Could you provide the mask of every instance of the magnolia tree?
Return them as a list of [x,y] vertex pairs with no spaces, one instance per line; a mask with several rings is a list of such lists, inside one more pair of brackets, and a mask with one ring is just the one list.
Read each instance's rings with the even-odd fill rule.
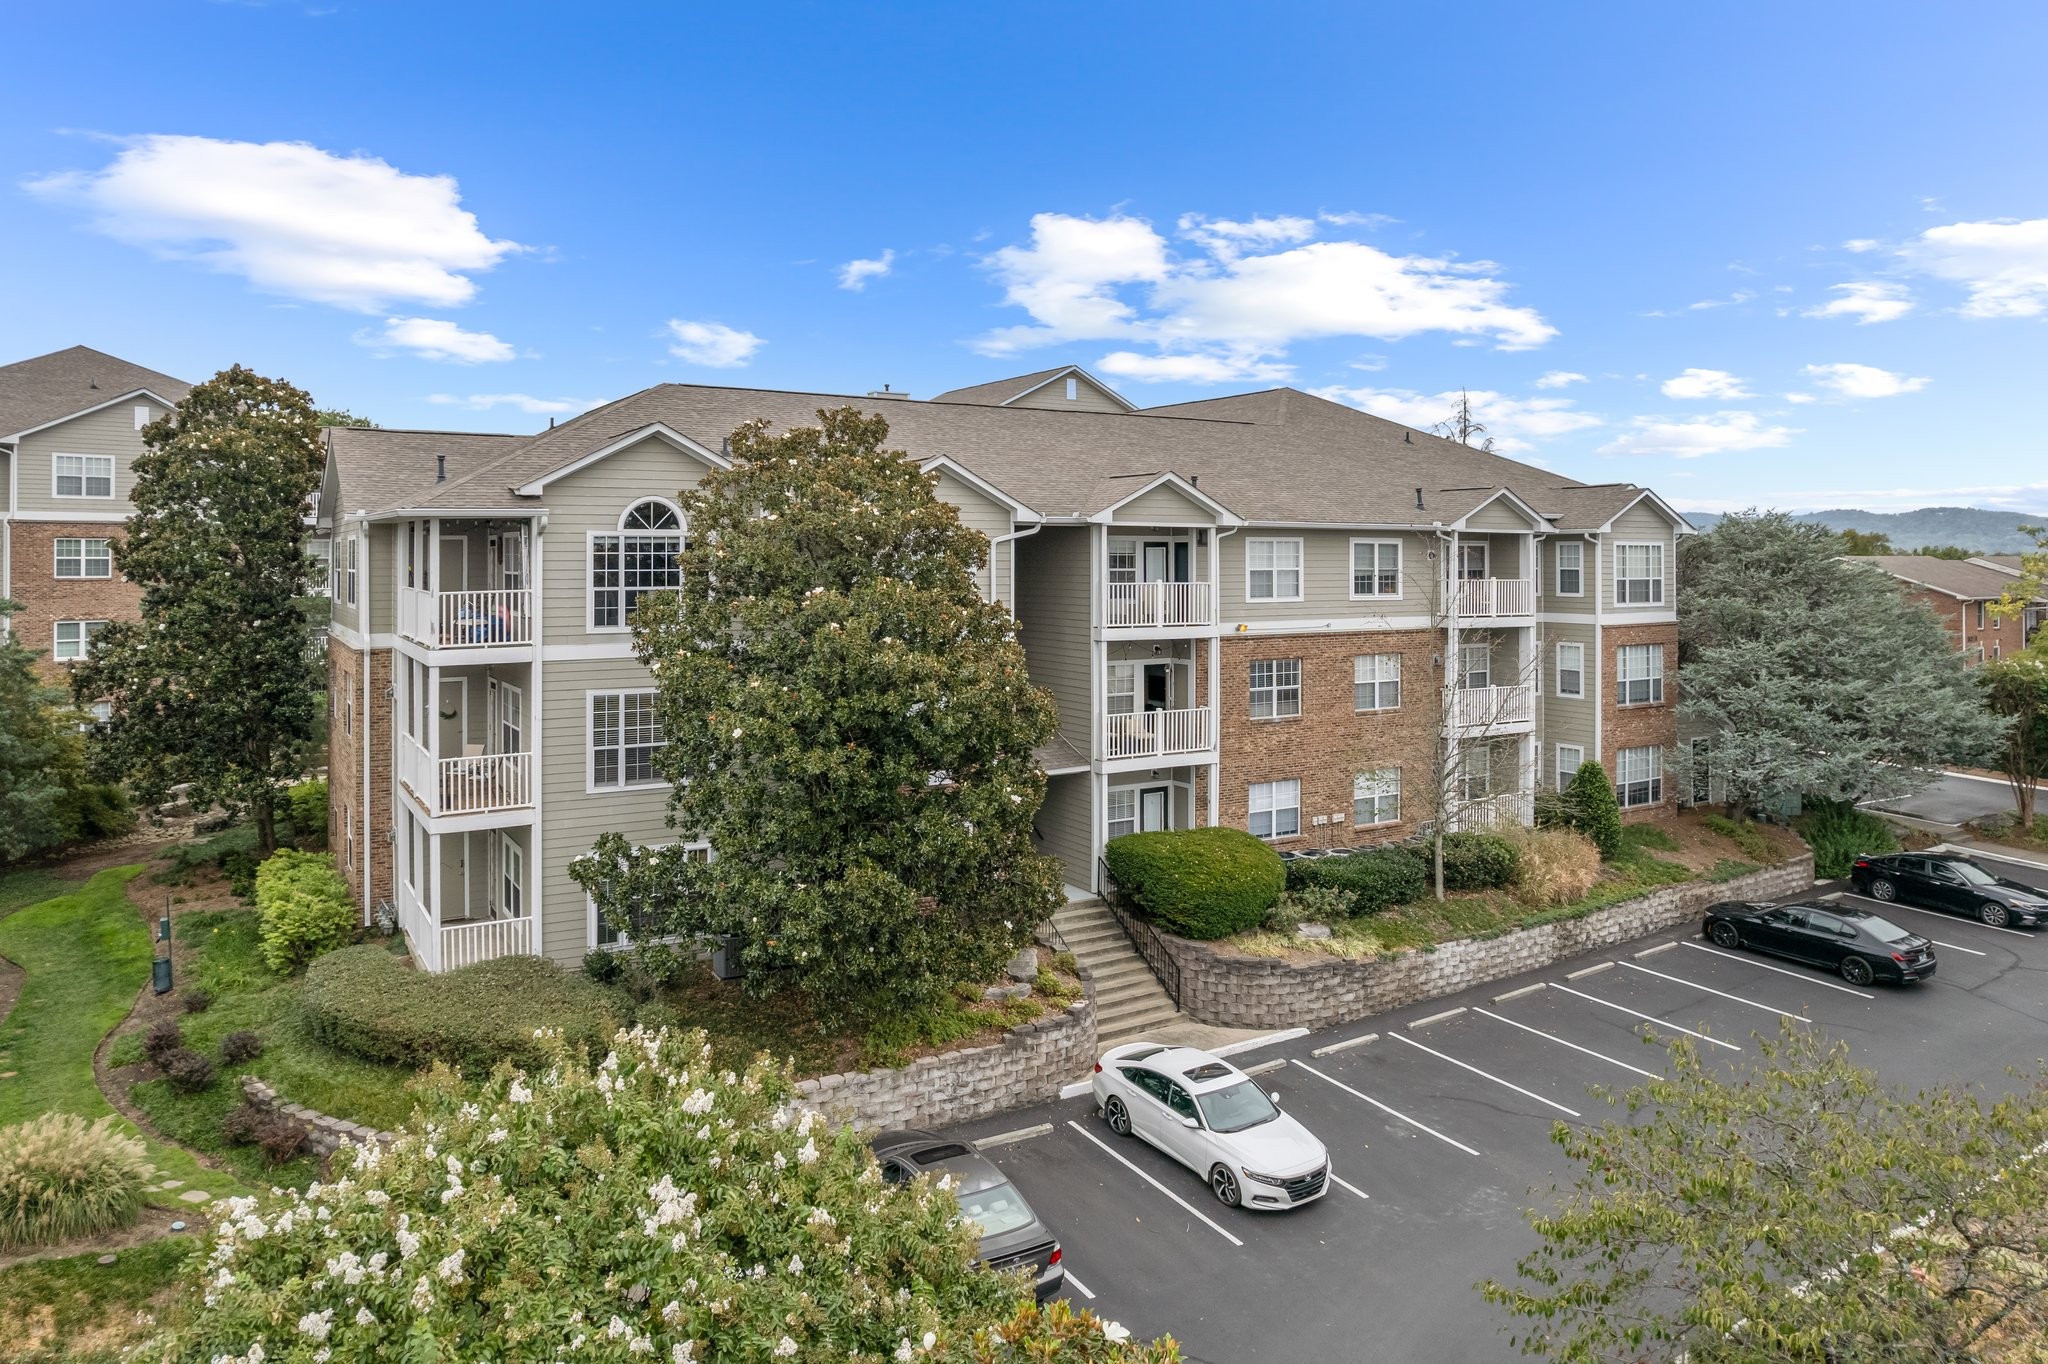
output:
[[716,1069],[704,1037],[634,1029],[593,1069],[548,1037],[555,1063],[542,1075],[502,1067],[480,1088],[466,1089],[444,1070],[422,1083],[420,1108],[391,1147],[357,1146],[334,1182],[225,1204],[209,1249],[195,1254],[194,1305],[170,1330],[167,1358],[199,1364],[339,1364],[391,1360],[682,1364],[1069,1361],[1164,1364],[1178,1357],[1170,1341],[1138,1346],[1114,1323],[1030,1307],[1030,1279],[974,1266],[976,1239],[944,1177],[892,1188],[852,1129],[832,1127],[798,1103],[786,1074],[761,1061],[742,1075]]
[[860,1014],[918,1005],[961,981],[989,978],[1060,902],[1059,865],[1034,849],[1031,829],[1046,786],[1032,751],[1055,727],[1052,699],[1031,682],[1010,612],[982,598],[974,579],[988,543],[935,494],[936,479],[885,445],[887,422],[848,408],[820,412],[820,425],[771,436],[764,421],[740,427],[729,444],[734,463],[681,496],[689,530],[679,591],[645,599],[633,618],[637,654],[656,678],[662,738],[657,764],[674,786],[668,823],[715,850],[711,861],[682,844],[650,851],[608,834],[572,870],[604,914],[640,939],[711,933],[738,935],[752,990],[804,985],[823,1006]]

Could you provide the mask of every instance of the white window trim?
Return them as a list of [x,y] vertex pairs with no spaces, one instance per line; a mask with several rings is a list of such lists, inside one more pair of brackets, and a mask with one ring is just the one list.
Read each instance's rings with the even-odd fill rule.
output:
[[[1352,822],[1354,828],[1381,828],[1399,824],[1403,818],[1401,809],[1402,791],[1401,768],[1397,766],[1354,774],[1352,806]],[[1361,794],[1360,787],[1370,778],[1381,777],[1390,774],[1392,778],[1391,796],[1394,802],[1394,812],[1392,818],[1361,821],[1357,818],[1358,803],[1362,799],[1383,799],[1385,796],[1368,797]]]
[[[1660,644],[1618,645],[1615,650],[1616,672],[1615,687],[1616,693],[1615,702],[1616,708],[1639,708],[1664,704],[1665,696],[1664,646]],[[1645,650],[1651,665],[1649,672],[1643,677],[1624,676],[1622,661],[1630,649]],[[1633,701],[1626,699],[1629,683],[1639,681],[1652,681],[1651,695],[1647,700]]]
[[[1350,539],[1347,566],[1349,596],[1350,600],[1381,600],[1398,599],[1403,595],[1401,577],[1403,570],[1402,542],[1396,539],[1360,537]],[[1395,552],[1395,589],[1391,594],[1375,591],[1362,593],[1357,591],[1357,550],[1360,545],[1391,546]]]
[[[1662,745],[1645,745],[1617,751],[1615,786],[1618,804],[1623,810],[1653,808],[1664,803]],[[1651,788],[1649,800],[1631,801],[1628,797],[1629,788],[1639,783],[1629,777],[1627,771],[1627,755],[1633,753],[1650,753],[1651,772],[1639,782]]]
[[1130,802],[1130,813],[1128,821],[1132,827],[1128,832],[1137,832],[1141,815],[1139,807],[1140,798],[1138,786],[1113,786],[1105,790],[1105,815],[1104,826],[1105,842],[1120,835],[1110,832],[1111,827],[1121,821],[1115,816],[1113,802],[1121,795],[1128,795]]
[[[1561,793],[1568,787],[1572,778],[1585,760],[1585,746],[1581,744],[1557,743],[1555,747],[1556,789]],[[1570,764],[1568,769],[1564,755],[1568,752],[1578,755]]]
[[[1276,817],[1280,810],[1289,809],[1294,812],[1294,829],[1286,833],[1274,832],[1256,836],[1266,841],[1277,841],[1301,836],[1301,784],[1299,779],[1277,779],[1279,780],[1249,784],[1247,803],[1247,828],[1249,832],[1253,814],[1262,812],[1255,805],[1259,790],[1263,787],[1274,793],[1271,798],[1275,803],[1269,804],[1263,812]],[[1289,805],[1278,804],[1278,788],[1293,785],[1293,803]],[[1268,822],[1277,829],[1277,817]]]
[[[117,461],[114,456],[53,452],[51,463],[51,495],[54,499],[110,502],[116,500],[118,476]],[[76,459],[86,461],[103,461],[107,468],[108,493],[101,495],[83,491],[92,477],[90,473],[81,472],[81,492],[72,495],[58,491],[59,461],[64,459]]]
[[[1300,657],[1251,660],[1248,665],[1247,719],[1257,722],[1298,719],[1304,714],[1304,669]],[[1262,687],[1255,681],[1255,670],[1259,664],[1271,664],[1273,681],[1270,686]],[[1270,693],[1269,712],[1263,716],[1255,713],[1256,698],[1261,691]],[[1281,691],[1293,690],[1294,710],[1285,714],[1279,710]],[[1292,684],[1281,681],[1281,664],[1294,664]]]
[[[1473,581],[1484,580],[1490,575],[1491,569],[1489,542],[1482,540],[1460,542],[1457,548],[1456,568],[1458,581]],[[1475,574],[1466,573],[1468,559],[1476,558],[1479,571]]]
[[[497,909],[503,910],[509,907],[504,903],[505,883],[513,879],[520,899],[519,912],[508,916],[515,919],[528,919],[527,907],[531,899],[527,870],[529,859],[524,848],[519,845],[509,832],[501,832],[499,853],[496,870],[498,885],[494,887],[498,897]],[[519,874],[516,879],[508,876],[508,866],[511,861],[517,861]]]
[[1471,689],[1467,681],[1473,671],[1468,660],[1475,651],[1483,651],[1485,655],[1485,687],[1490,688],[1494,685],[1492,664],[1493,652],[1493,642],[1488,641],[1462,642],[1459,647],[1458,668],[1457,676],[1459,689]]
[[359,545],[361,536],[353,535],[348,538],[346,571],[345,572],[346,604],[352,608],[358,605]]
[[[1353,702],[1355,714],[1368,714],[1383,713],[1399,709],[1402,679],[1401,654],[1397,652],[1354,656]],[[1362,707],[1358,706],[1358,687],[1370,685],[1376,702],[1379,695],[1379,688],[1390,682],[1394,685],[1395,701],[1390,707],[1377,705]],[[1393,677],[1376,676],[1369,682],[1359,679],[1360,666],[1366,659],[1390,658],[1394,660]]]
[[621,620],[619,625],[598,626],[595,622],[595,601],[598,589],[594,581],[595,542],[599,538],[619,538],[621,559],[620,570],[623,576],[623,537],[629,533],[660,534],[668,532],[628,532],[625,522],[635,508],[648,503],[654,503],[669,510],[677,519],[678,525],[675,532],[680,546],[687,543],[688,534],[687,521],[678,505],[668,498],[657,496],[635,497],[620,513],[614,528],[608,531],[591,531],[586,533],[586,551],[583,562],[583,586],[586,608],[586,630],[591,633],[630,634],[631,628],[623,602],[624,585],[622,580],[617,590],[621,593]]
[[[628,935],[622,934],[611,943],[601,943],[598,938],[599,917],[594,898],[586,892],[586,944],[591,950],[614,951],[630,948],[639,944]],[[703,849],[707,864],[717,860],[716,852],[707,840],[690,840],[680,843],[657,843],[646,845],[646,851],[657,851],[680,845],[687,850]],[[681,940],[672,936],[652,941],[673,943]]]
[[[654,696],[658,694],[655,688],[600,688],[587,690],[583,719],[582,745],[585,756],[586,795],[617,795],[643,791],[659,791],[667,788],[667,782],[658,775],[649,781],[629,782],[624,780],[623,755],[621,763],[621,782],[601,786],[595,781],[596,751],[593,738],[594,702],[599,697]],[[665,734],[661,747],[668,742]]]
[[[1554,689],[1556,697],[1564,699],[1585,699],[1585,661],[1586,649],[1583,642],[1561,641],[1556,645],[1556,657],[1554,673]],[[1578,676],[1578,691],[1565,691],[1563,680],[1566,670],[1563,665],[1566,650],[1576,651],[1577,657],[1576,672]]]
[[[103,619],[85,619],[81,618],[52,621],[52,643],[51,658],[53,662],[71,664],[84,660],[89,653],[90,639],[98,630],[104,628],[109,622]],[[65,625],[75,625],[81,627],[78,640],[78,654],[67,656],[61,655],[58,651],[57,632]],[[91,632],[82,627],[95,627]]]
[[[1245,571],[1244,590],[1246,602],[1273,603],[1302,602],[1305,598],[1306,574],[1305,538],[1301,537],[1265,537],[1246,538],[1245,545]],[[1253,572],[1251,546],[1259,543],[1282,544],[1291,543],[1297,547],[1295,572],[1297,579],[1297,591],[1292,595],[1254,596],[1251,589],[1251,576]],[[1276,574],[1282,570],[1274,568]]]
[[[1663,606],[1665,601],[1666,546],[1661,542],[1615,542],[1612,559],[1613,569],[1612,597],[1615,606],[1620,609]],[[1654,550],[1656,573],[1648,578],[1624,578],[1622,574],[1624,551],[1637,548]],[[1625,581],[1651,582],[1655,584],[1653,599],[1647,601],[1622,601],[1621,584]]]
[[[1584,541],[1560,541],[1556,543],[1554,560],[1555,566],[1554,584],[1558,597],[1581,598],[1585,595],[1586,549]],[[1578,564],[1571,570],[1578,574],[1578,589],[1573,591],[1567,591],[1562,587],[1563,573],[1567,571],[1562,562],[1562,551],[1569,546],[1578,552]]]
[[[106,581],[112,579],[111,540],[105,537],[87,537],[66,536],[53,538],[53,578],[59,581]],[[75,575],[66,575],[60,572],[57,566],[61,559],[57,547],[66,541],[73,541],[80,546],[79,558],[82,571]],[[108,570],[104,573],[90,573],[83,571],[86,564],[95,557],[105,558]],[[95,556],[87,553],[85,547],[92,544],[102,545],[101,555]]]

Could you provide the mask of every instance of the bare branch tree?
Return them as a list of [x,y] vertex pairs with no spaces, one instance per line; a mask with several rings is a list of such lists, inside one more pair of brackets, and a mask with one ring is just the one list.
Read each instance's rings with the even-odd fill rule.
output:
[[[1470,446],[1474,444],[1474,437],[1485,435],[1487,428],[1473,417],[1467,390],[1461,388],[1459,402],[1451,418],[1433,425],[1431,429],[1433,434]],[[1475,447],[1490,452],[1494,447],[1492,436],[1487,436]]]

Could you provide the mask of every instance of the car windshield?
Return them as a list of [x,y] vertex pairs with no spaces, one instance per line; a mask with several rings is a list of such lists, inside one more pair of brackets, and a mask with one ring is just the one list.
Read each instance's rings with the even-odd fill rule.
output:
[[1005,1182],[960,1196],[959,1200],[964,1218],[976,1225],[983,1236],[994,1236],[1026,1226],[1034,1220],[1033,1212],[1012,1184]]
[[1278,1115],[1278,1111],[1264,1093],[1248,1080],[1242,1080],[1225,1088],[1196,1096],[1209,1129],[1221,1133],[1233,1133],[1268,1122]]
[[1947,864],[1967,883],[1980,886],[1996,884],[1996,879],[1972,863],[1959,861]]
[[1861,920],[1864,927],[1871,935],[1880,941],[1888,943],[1900,941],[1911,936],[1908,931],[1887,920],[1873,916]]

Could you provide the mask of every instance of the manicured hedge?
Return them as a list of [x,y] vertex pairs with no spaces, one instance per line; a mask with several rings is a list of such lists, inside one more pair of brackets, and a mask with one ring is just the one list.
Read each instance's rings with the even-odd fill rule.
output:
[[1258,925],[1286,885],[1285,867],[1275,850],[1247,832],[1217,826],[1197,829],[1135,833],[1112,839],[1105,847],[1105,860],[1116,884],[1147,917],[1169,932],[1193,939],[1217,939]]
[[[1496,835],[1482,832],[1461,832],[1446,835],[1444,841],[1445,890],[1453,892],[1474,891],[1503,888],[1514,884],[1519,873],[1520,854],[1513,844]],[[1427,864],[1432,855],[1425,844],[1421,850]]]
[[1346,855],[1293,861],[1287,864],[1288,885],[1293,889],[1325,887],[1349,892],[1354,898],[1354,914],[1362,915],[1417,900],[1428,890],[1427,864],[1405,847],[1390,846],[1368,849]]
[[504,957],[438,976],[408,969],[381,944],[365,944],[321,956],[308,970],[301,1001],[309,1030],[324,1043],[368,1060],[418,1067],[440,1060],[479,1077],[501,1060],[536,1068],[544,1064],[545,1052],[533,1035],[539,1027],[557,1028],[572,1045],[601,1047],[623,1011],[616,993],[539,957]]
[[255,874],[255,899],[261,927],[261,951],[272,970],[289,973],[301,969],[318,956],[348,943],[356,928],[356,911],[346,884],[329,854],[285,850],[276,852],[257,867]]

